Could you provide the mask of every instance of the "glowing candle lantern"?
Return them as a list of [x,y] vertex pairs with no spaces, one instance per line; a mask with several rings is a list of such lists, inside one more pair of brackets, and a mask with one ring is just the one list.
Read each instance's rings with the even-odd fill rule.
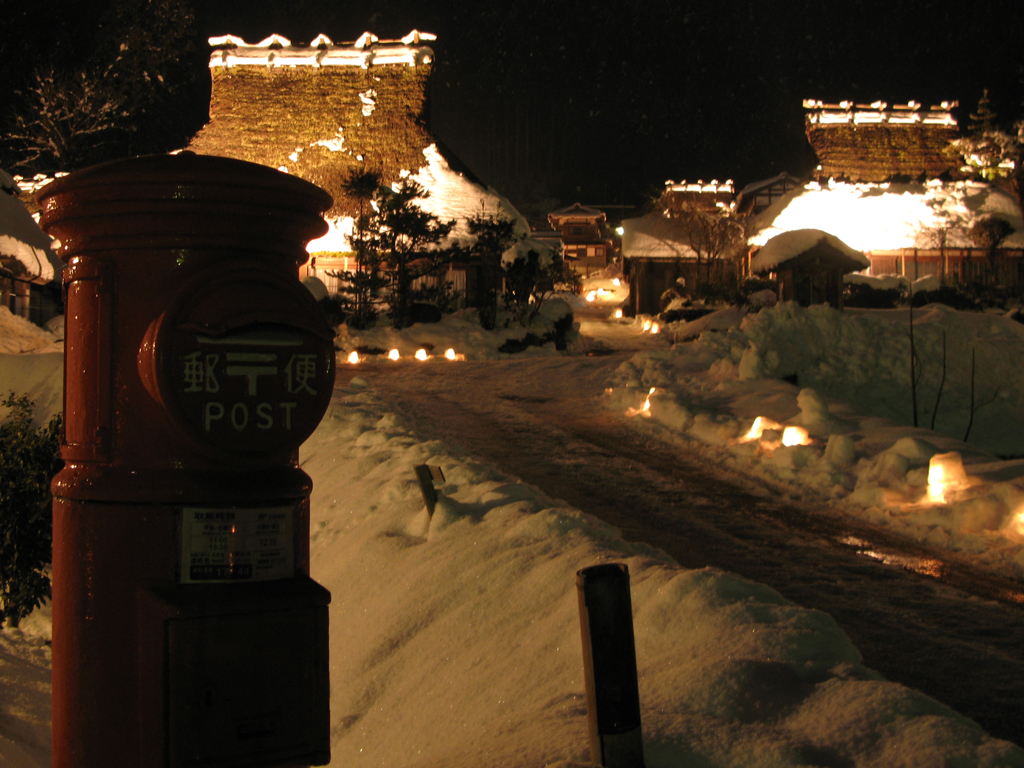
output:
[[595,291],[590,291],[586,296],[586,301],[591,302],[595,301],[596,295],[597,295]]
[[619,278],[615,278],[613,280],[612,279],[613,285],[617,286],[617,287],[621,285],[621,282]]
[[396,361],[400,359],[400,354],[398,349],[391,349],[388,354],[388,358],[391,360]]
[[454,348],[448,348],[445,353],[445,358],[452,361],[456,360],[456,354]]
[[1015,542],[1024,544],[1024,506],[1016,512],[1007,526],[1003,530],[1003,535]]
[[421,348],[415,353],[415,357],[417,360],[424,361],[428,359],[428,354],[426,350]]
[[627,408],[626,415],[631,417],[638,415],[644,415],[650,418],[650,410],[651,406],[650,401],[650,397],[655,393],[656,388],[652,387],[649,392],[645,400],[639,409],[633,408]]
[[782,437],[782,444],[786,446],[807,445],[812,442],[806,429],[798,426],[789,426],[784,429]]
[[659,324],[655,322],[656,323],[652,323],[650,332],[653,334],[656,334],[660,332],[660,326]]
[[644,320],[643,325],[643,331],[649,331],[653,323],[649,320]]
[[614,317],[617,319],[621,319],[623,316],[623,310],[621,309],[616,309],[614,313]]
[[933,455],[929,461],[928,484],[928,501],[935,503],[946,503],[945,493],[949,490],[954,490],[961,488],[968,483],[961,456],[957,451]]
[[356,364],[360,362],[359,355],[357,351],[352,351],[348,356],[347,360],[351,364]]

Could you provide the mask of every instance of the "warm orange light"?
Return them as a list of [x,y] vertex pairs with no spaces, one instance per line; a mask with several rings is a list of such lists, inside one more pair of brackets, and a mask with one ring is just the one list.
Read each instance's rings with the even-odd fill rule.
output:
[[360,359],[357,351],[352,351],[348,356],[347,360],[351,364],[356,364],[360,362]]
[[798,426],[789,426],[784,429],[782,437],[782,444],[785,446],[808,445],[812,442],[806,429]]
[[747,442],[761,439],[765,430],[777,430],[781,429],[781,425],[774,421],[766,417],[757,416],[754,420],[750,429],[747,433],[738,439],[738,442]]
[[612,283],[613,281],[613,285],[617,286],[621,286],[621,282],[619,278],[613,278]]
[[626,411],[626,415],[631,417],[638,415],[642,415],[650,417],[650,410],[651,406],[650,401],[650,397],[655,393],[656,388],[652,387],[649,391],[648,395],[639,409],[629,408]]
[[456,354],[454,348],[448,348],[445,353],[445,358],[452,361],[456,360]]
[[594,291],[590,291],[586,296],[585,298],[587,302],[592,302],[595,300],[596,296],[596,292]]
[[660,326],[659,324],[655,322],[656,323],[652,323],[650,332],[653,334],[656,334],[660,332]]
[[428,354],[426,350],[421,348],[415,353],[415,357],[417,360],[424,361],[428,359]]
[[621,309],[616,309],[614,313],[614,317],[617,319],[621,319],[623,316],[623,310]]
[[1024,506],[1022,506],[1013,516],[1002,532],[1009,539],[1018,543],[1024,544]]
[[400,354],[398,349],[391,349],[388,354],[388,358],[391,360],[396,361],[400,359]]
[[947,503],[946,492],[964,487],[967,480],[961,456],[957,451],[933,455],[929,461],[928,482],[928,501],[935,503]]
[[643,331],[649,331],[652,325],[652,321],[646,319],[643,323]]

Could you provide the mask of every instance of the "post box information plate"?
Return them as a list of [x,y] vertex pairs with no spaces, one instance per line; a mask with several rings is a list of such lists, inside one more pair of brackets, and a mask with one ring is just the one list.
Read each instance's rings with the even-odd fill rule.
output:
[[294,578],[294,531],[295,508],[289,506],[268,508],[214,508],[190,507],[182,509],[181,568],[180,583],[246,582]]

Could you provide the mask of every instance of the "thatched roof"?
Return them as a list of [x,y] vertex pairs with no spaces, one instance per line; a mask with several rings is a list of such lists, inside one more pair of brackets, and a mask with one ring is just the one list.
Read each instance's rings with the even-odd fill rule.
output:
[[959,136],[956,120],[949,111],[956,103],[944,102],[925,111],[915,102],[890,108],[886,103],[858,104],[847,102],[824,104],[820,101],[808,100],[803,103],[807,112],[805,122],[807,137],[819,160],[818,176],[860,182],[930,179],[955,172],[959,165],[955,156],[949,152],[949,142]]
[[309,47],[296,47],[277,35],[253,46],[230,36],[210,40],[216,48],[211,58],[212,91],[209,122],[187,147],[197,153],[231,157],[286,170],[326,189],[336,201],[328,216],[355,215],[359,204],[344,193],[342,184],[353,169],[381,171],[385,184],[398,180],[402,171],[415,171],[425,164],[423,150],[436,142],[425,129],[425,92],[433,58],[430,48],[420,45],[419,33],[399,41],[380,41],[368,34],[351,44],[336,45],[322,35]]

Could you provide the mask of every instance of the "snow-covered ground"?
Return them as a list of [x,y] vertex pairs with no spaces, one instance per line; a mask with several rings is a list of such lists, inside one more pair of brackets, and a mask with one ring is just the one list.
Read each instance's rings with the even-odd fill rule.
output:
[[[301,451],[302,466],[313,478],[311,550],[313,576],[331,591],[332,765],[570,767],[588,761],[575,571],[600,562],[624,562],[630,569],[647,766],[691,765],[1024,766],[1024,750],[986,736],[976,725],[922,694],[883,680],[860,664],[860,655],[828,615],[794,606],[770,589],[712,569],[685,571],[656,549],[624,542],[616,530],[440,443],[420,440],[367,386],[358,366],[394,364],[381,356],[352,366],[339,357],[338,386],[330,412]],[[1019,461],[1000,461],[949,436],[901,425],[900,372],[907,324],[895,316],[848,312],[838,320],[826,311],[782,306],[748,317],[697,321],[734,329],[706,334],[696,342],[670,346],[673,326],[654,336],[639,321],[582,325],[616,348],[633,338],[643,350],[618,371],[602,406],[648,414],[669,436],[716,445],[723,462],[765,475],[796,494],[830,494],[843,509],[959,550],[1001,571],[1021,568],[1021,545],[1011,541],[1008,522],[1024,492]],[[41,609],[15,630],[0,631],[0,765],[23,768],[49,765],[47,609]],[[938,349],[930,325],[947,328],[947,360],[962,356],[968,338],[991,341],[1008,362],[979,364],[975,390],[986,400],[1011,370],[1019,339],[1002,318],[967,317],[932,307],[915,314],[927,380]],[[460,333],[452,321],[432,329],[421,326],[385,339],[344,336],[346,346],[432,345],[435,357],[422,365],[460,365],[439,357],[448,346],[467,356],[496,354],[475,331]],[[975,485],[955,492],[953,503],[922,503],[929,446],[945,452],[959,450]],[[59,366],[45,376],[25,373],[60,356],[29,352],[0,357],[0,392],[31,381],[37,394],[60,392]],[[999,420],[1019,419],[1020,386],[978,411],[970,441],[999,438]],[[777,446],[780,428],[740,443],[756,415],[808,429],[814,441],[808,446]],[[435,513],[428,517],[412,467],[424,463],[440,466],[446,478]],[[950,362],[939,410],[950,407],[948,430],[959,429],[953,415],[964,397],[962,365],[955,376]],[[590,304],[611,307],[624,296],[610,286]],[[918,398],[928,425],[936,388]],[[0,313],[0,338],[20,332]],[[999,409],[1000,419],[983,420],[986,408]],[[795,373],[799,386],[776,378]],[[533,354],[559,354],[551,348],[534,348]]]

